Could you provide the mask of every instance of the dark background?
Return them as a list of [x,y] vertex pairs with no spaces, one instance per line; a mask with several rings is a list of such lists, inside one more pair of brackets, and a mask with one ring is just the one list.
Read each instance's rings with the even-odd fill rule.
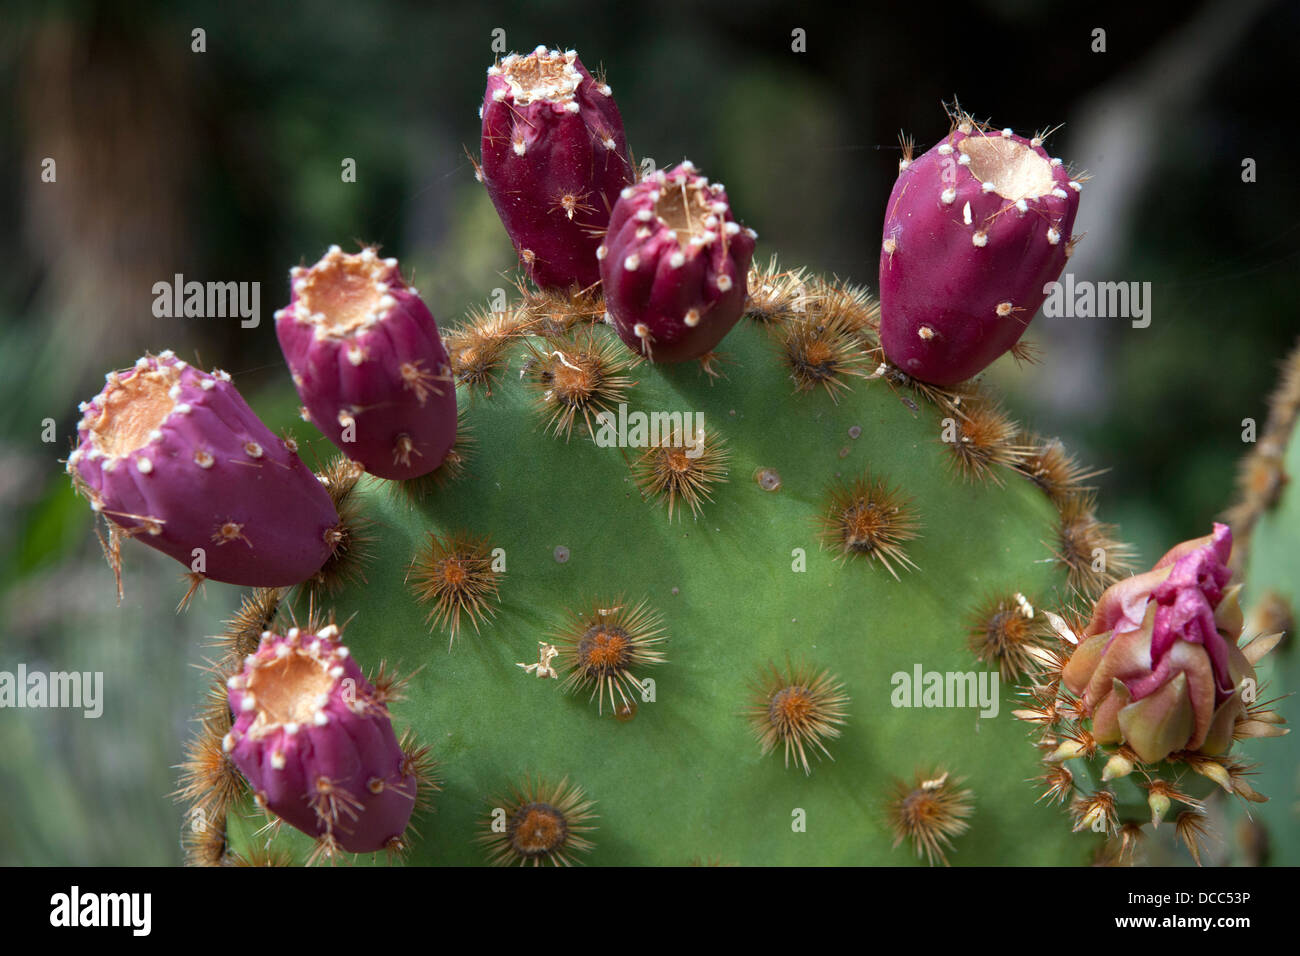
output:
[[[1185,4],[982,2],[960,6],[897,2],[849,9],[769,3],[396,3],[60,3],[4,9],[0,64],[0,262],[0,668],[103,670],[118,706],[95,723],[66,712],[0,712],[0,863],[169,863],[179,860],[180,811],[167,798],[201,677],[202,639],[233,606],[234,589],[212,584],[184,616],[170,613],[183,590],[175,566],[137,546],[127,553],[127,599],[119,609],[83,502],[73,496],[60,464],[77,421],[76,404],[99,391],[104,373],[159,348],[227,369],[259,412],[296,405],[271,326],[273,311],[288,301],[287,268],[316,259],[330,243],[375,242],[400,259],[441,321],[449,325],[507,281],[515,257],[465,153],[477,152],[478,108],[495,28],[505,29],[507,49],[527,52],[539,43],[576,48],[589,68],[605,67],[634,152],[663,166],[687,156],[727,188],[736,212],[761,233],[757,255],[874,285],[883,210],[896,170],[900,128],[926,149],[948,130],[943,100],[1024,134],[1061,124],[1048,149],[1090,173],[1075,231],[1088,233],[1068,267],[1077,279],[1152,282],[1152,326],[1134,330],[1125,319],[1036,319],[1028,334],[1044,361],[1022,369],[1004,358],[986,374],[1020,418],[1100,467],[1101,510],[1149,563],[1173,542],[1200,534],[1230,501],[1244,418],[1262,419],[1276,364],[1294,339],[1300,198],[1292,106],[1300,4],[1249,0]],[[155,319],[152,286],[178,273],[191,280],[261,281],[262,326],[243,330],[236,319]],[[40,181],[43,158],[57,160],[57,183]],[[340,181],[343,158],[356,159],[357,183]],[[1258,182],[1241,182],[1244,158],[1256,159]],[[206,53],[191,52],[193,28],[206,30]],[[806,53],[791,52],[793,29],[806,30]],[[58,442],[41,443],[44,419],[55,420]],[[1096,27],[1106,30],[1106,53],[1091,51]]]

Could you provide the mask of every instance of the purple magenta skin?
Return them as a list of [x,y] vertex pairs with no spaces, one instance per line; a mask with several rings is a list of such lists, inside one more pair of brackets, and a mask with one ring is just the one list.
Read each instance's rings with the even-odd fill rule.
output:
[[692,163],[684,162],[668,172],[660,171],[623,190],[610,218],[608,234],[597,253],[609,319],[625,345],[655,363],[679,362],[703,356],[717,346],[743,314],[747,293],[747,277],[757,234],[734,221],[724,188],[697,173]]
[[977,374],[1016,344],[1047,295],[1046,286],[1058,279],[1069,255],[1081,184],[1071,179],[1061,160],[1050,158],[1037,136],[1030,141],[1007,130],[989,132],[963,121],[940,143],[919,158],[903,164],[888,201],[880,260],[881,340],[887,359],[910,376],[940,386],[957,384]]
[[417,293],[402,280],[396,258],[380,259],[372,249],[347,255],[334,245],[315,266],[291,270],[292,296],[289,306],[275,313],[277,337],[309,420],[344,453],[374,476],[401,481],[427,474],[440,466],[456,439],[457,401],[447,352],[434,317]]
[[[1229,645],[1218,629],[1215,614],[1231,576],[1228,564],[1232,549],[1232,531],[1227,525],[1215,522],[1210,543],[1178,559],[1174,564],[1170,575],[1153,590],[1151,597],[1157,604],[1152,633],[1151,654],[1154,661],[1163,661],[1169,650],[1180,640],[1203,646],[1210,659],[1216,681],[1216,705],[1232,696],[1233,684],[1229,664]],[[1137,700],[1158,685],[1154,674],[1146,687],[1140,681],[1129,690]]]
[[324,486],[298,456],[293,441],[273,434],[246,403],[224,372],[205,373],[166,352],[141,358],[132,369],[108,374],[105,388],[92,402],[82,404],[78,446],[69,457],[67,471],[95,510],[144,543],[162,551],[208,579],[244,586],[281,587],[301,583],[319,570],[333,550],[339,516]]
[[244,670],[228,679],[228,699],[235,721],[222,746],[254,790],[258,802],[301,831],[315,837],[329,835],[347,852],[366,853],[383,849],[404,832],[415,805],[417,780],[408,770],[386,707],[338,637],[338,628],[332,624],[314,633],[293,628],[283,635],[265,632],[257,651],[245,660]]
[[589,288],[599,279],[595,252],[619,192],[634,180],[622,121],[608,85],[593,78],[572,50],[564,52],[539,47],[527,56],[511,54],[490,68],[482,109],[481,162],[478,173],[521,260],[533,281],[542,289]]

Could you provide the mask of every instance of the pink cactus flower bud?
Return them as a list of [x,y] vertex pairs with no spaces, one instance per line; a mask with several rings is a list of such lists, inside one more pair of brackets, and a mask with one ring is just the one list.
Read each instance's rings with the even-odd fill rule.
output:
[[1229,527],[1215,523],[1212,535],[1181,543],[1160,559],[1152,570],[1112,585],[1098,600],[1090,623],[1062,674],[1065,686],[1080,698],[1092,721],[1092,734],[1099,743],[1125,743],[1145,762],[1156,762],[1179,750],[1219,755],[1231,747],[1233,727],[1244,706],[1239,689],[1243,680],[1255,676],[1252,664],[1236,646],[1243,627],[1236,586],[1228,588],[1231,573],[1226,565],[1233,546]]
[[712,350],[742,316],[747,294],[747,277],[757,234],[734,221],[724,188],[698,174],[693,164],[686,161],[670,171],[661,171],[624,190],[610,217],[609,230],[598,252],[608,315],[626,346],[654,362],[676,362],[698,357]]
[[442,463],[456,438],[457,401],[448,358],[436,321],[415,290],[403,281],[396,258],[380,258],[372,248],[348,255],[335,246],[315,266],[291,270],[292,296],[289,306],[276,313],[276,333],[308,418],[343,452],[377,477],[402,480],[430,473]]
[[903,163],[887,205],[879,272],[882,346],[890,361],[913,378],[938,385],[951,385],[973,377],[1016,344],[1047,295],[1044,287],[1058,278],[1069,254],[1081,183],[1045,151],[1038,136],[1030,141],[1007,130],[987,130],[963,116],[945,139],[923,155]]
[[69,458],[66,469],[94,509],[130,535],[174,558],[202,577],[243,586],[278,587],[299,584],[320,569],[333,550],[340,518],[325,488],[299,458],[293,441],[274,435],[245,402],[225,372],[205,373],[167,352],[142,357],[130,370],[110,373],[101,394],[82,406],[78,447]]
[[535,283],[544,289],[588,288],[599,280],[596,250],[620,191],[634,181],[622,121],[609,86],[589,73],[573,50],[563,52],[540,47],[524,57],[512,53],[490,68],[482,109],[481,165],[477,171],[524,266]]
[[264,633],[258,650],[247,658],[243,670],[228,680],[229,702],[235,721],[222,746],[251,785],[259,803],[296,828],[314,837],[329,837],[347,852],[362,853],[384,849],[401,838],[415,806],[417,783],[395,735],[387,708],[339,638],[338,627],[331,625],[314,632],[292,628],[284,635]]

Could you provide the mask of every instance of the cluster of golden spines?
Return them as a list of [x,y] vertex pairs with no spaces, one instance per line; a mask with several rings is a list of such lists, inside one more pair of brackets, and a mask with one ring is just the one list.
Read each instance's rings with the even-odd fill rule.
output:
[[567,672],[562,686],[566,691],[590,690],[590,699],[598,700],[598,709],[602,713],[606,697],[618,713],[619,702],[635,713],[636,699],[642,692],[642,682],[636,673],[647,667],[663,663],[666,659],[661,649],[666,637],[662,616],[645,601],[634,603],[621,596],[609,600],[597,599],[577,611],[570,611],[567,620],[552,636],[552,643],[558,651],[558,664]]
[[968,819],[974,811],[974,792],[961,786],[964,781],[939,768],[932,772],[917,772],[912,781],[895,780],[892,797],[886,805],[886,813],[894,838],[894,848],[906,840],[910,842],[918,857],[924,856],[930,865],[948,865],[947,852],[953,848],[953,840],[969,828]]
[[962,395],[952,414],[944,420],[941,438],[949,450],[953,461],[965,480],[989,480],[1001,485],[1003,470],[1020,468],[1032,450],[1019,443],[1020,427],[997,403],[982,392],[972,391]]
[[750,684],[749,706],[745,714],[765,756],[779,748],[783,748],[785,765],[789,767],[792,759],[807,774],[811,773],[810,755],[831,757],[825,741],[839,736],[846,721],[849,698],[841,681],[828,670],[817,671],[805,664],[793,665],[787,663],[783,669],[770,664]]
[[569,783],[567,776],[554,784],[539,778],[527,777],[507,794],[491,800],[478,841],[485,847],[489,862],[495,865],[570,866],[595,846],[587,835],[595,830],[594,801],[587,797],[582,787]]
[[1107,588],[1134,570],[1135,551],[1132,546],[1117,538],[1115,526],[1100,521],[1097,514],[1095,494],[1089,491],[1080,491],[1067,497],[1059,506],[1059,521],[1054,555],[1057,562],[1067,570],[1069,586],[1084,599],[1095,600]]
[[972,615],[968,635],[968,645],[978,662],[995,664],[1004,682],[1038,671],[1043,665],[1044,649],[1051,630],[1043,617],[1021,593],[1011,595],[999,595],[988,598],[977,607]]
[[879,562],[897,580],[898,568],[917,569],[907,552],[906,543],[918,537],[920,526],[911,501],[881,478],[865,473],[848,482],[836,482],[827,492],[823,511],[818,520],[822,545],[842,560],[860,557]]
[[441,534],[431,531],[408,567],[406,582],[419,603],[430,605],[428,618],[431,626],[448,630],[450,647],[460,631],[463,616],[479,631],[481,622],[492,617],[498,609],[500,581],[503,572],[498,570],[489,539],[463,531]]
[[724,439],[714,431],[700,431],[690,437],[679,427],[663,440],[647,449],[632,465],[633,478],[645,497],[659,500],[665,503],[669,519],[682,504],[690,508],[692,515],[698,517],[704,502],[712,501],[712,486],[726,481],[729,452]]
[[633,364],[630,355],[616,339],[587,330],[529,342],[523,374],[525,381],[534,394],[534,405],[554,434],[569,439],[575,423],[580,417],[593,441],[596,433],[593,419],[602,412],[610,412],[627,399],[628,389],[634,384],[627,374]]

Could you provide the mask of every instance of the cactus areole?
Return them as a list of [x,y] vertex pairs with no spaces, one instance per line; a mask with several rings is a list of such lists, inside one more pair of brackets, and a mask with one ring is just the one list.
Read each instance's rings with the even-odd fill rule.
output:
[[952,385],[973,377],[1016,344],[1047,295],[1044,287],[1058,278],[1069,254],[1081,183],[1043,149],[1041,137],[1026,139],[1008,130],[985,130],[963,114],[946,138],[919,158],[904,160],[887,204],[879,269],[882,344],[887,358],[910,376],[936,385]]
[[526,271],[542,289],[588,288],[599,279],[595,252],[621,190],[633,181],[622,121],[608,84],[591,76],[573,50],[562,52],[541,47],[526,56],[511,54],[490,68],[482,109],[481,163],[478,172]]

